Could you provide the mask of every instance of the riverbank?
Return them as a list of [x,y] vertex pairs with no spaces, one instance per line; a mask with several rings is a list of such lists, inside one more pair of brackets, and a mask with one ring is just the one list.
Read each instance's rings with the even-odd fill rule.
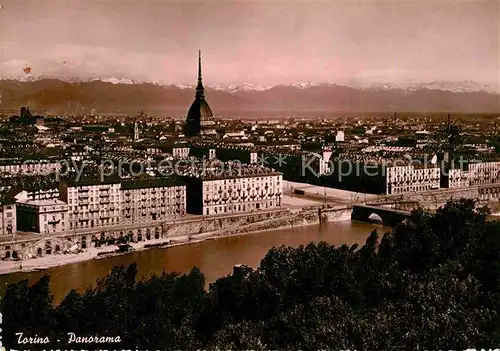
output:
[[[350,220],[351,209],[340,207],[324,209],[322,213],[315,209],[293,211],[285,216],[275,216],[255,222],[236,222],[223,228],[206,232],[167,236],[159,239],[152,238],[146,241],[128,242],[134,251],[140,251],[157,248],[169,248],[177,246],[199,243],[203,241],[214,240],[225,237],[240,236],[277,230],[283,230],[302,227],[324,223]],[[129,254],[129,252],[115,253],[119,246],[111,245],[102,247],[93,247],[84,249],[79,253],[58,254],[46,255],[41,257],[16,261],[6,261],[0,262],[0,276],[12,273],[24,273],[44,270],[55,267],[82,262],[94,259],[102,259]],[[497,219],[500,213],[495,212],[490,219]]]
[[[316,209],[312,210],[304,210],[281,217],[273,217],[259,221],[243,224],[239,223],[213,231],[203,233],[191,234],[187,234],[137,242],[128,242],[134,251],[140,251],[152,248],[165,248],[196,243],[207,240],[214,240],[222,237],[243,235],[260,232],[297,227],[320,223],[320,218]],[[93,247],[82,250],[78,253],[57,254],[47,255],[41,257],[16,261],[4,261],[0,263],[0,275],[18,272],[30,272],[44,270],[53,267],[82,262],[93,259],[99,259],[127,254],[129,252],[119,253],[113,252],[119,248],[115,245],[101,247]],[[346,219],[345,215],[342,219]]]
[[381,235],[391,228],[378,224],[346,220],[282,229],[268,230],[261,232],[230,235],[188,244],[179,244],[174,247],[162,248],[155,247],[103,259],[91,259],[83,262],[51,267],[44,271],[22,272],[16,272],[0,276],[0,296],[4,295],[7,288],[10,284],[24,280],[28,280],[29,285],[36,283],[43,275],[48,274],[50,278],[50,289],[54,297],[54,305],[58,305],[73,288],[82,294],[88,289],[95,287],[98,280],[108,275],[110,270],[114,267],[136,263],[138,271],[137,279],[148,278],[153,274],[160,275],[164,272],[171,273],[188,273],[196,266],[204,275],[207,288],[219,278],[231,273],[235,264],[242,264],[257,268],[265,255],[274,247],[286,246],[295,247],[323,241],[336,246],[357,244],[363,245],[371,232],[376,229]]

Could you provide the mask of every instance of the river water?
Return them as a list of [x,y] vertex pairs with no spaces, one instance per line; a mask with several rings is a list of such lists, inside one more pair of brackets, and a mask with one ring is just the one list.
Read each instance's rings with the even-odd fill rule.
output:
[[44,272],[16,273],[0,276],[0,296],[4,295],[6,287],[11,283],[28,278],[30,285],[47,273],[51,276],[51,290],[56,303],[60,302],[72,288],[82,292],[87,288],[95,285],[96,279],[106,276],[113,266],[130,264],[136,261],[138,268],[138,277],[146,277],[154,273],[160,273],[164,270],[171,272],[189,272],[195,265],[201,270],[209,283],[232,272],[234,264],[245,264],[255,268],[259,265],[260,261],[271,248],[283,245],[296,247],[310,243],[323,241],[339,246],[343,244],[364,244],[366,239],[375,228],[381,235],[391,229],[378,224],[358,222],[347,220],[293,228],[276,230],[238,236],[227,237],[186,245],[167,248],[155,248],[99,260],[92,260],[50,268]]

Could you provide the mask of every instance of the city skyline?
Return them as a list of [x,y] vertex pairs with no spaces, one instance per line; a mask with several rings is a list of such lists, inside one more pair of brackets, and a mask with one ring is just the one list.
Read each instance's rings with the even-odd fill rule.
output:
[[227,84],[280,85],[306,81],[345,84],[365,84],[384,82],[396,84],[419,83],[439,80],[456,81],[468,80],[498,88],[499,45],[498,26],[499,4],[495,2],[464,3],[460,2],[400,2],[384,3],[371,1],[351,3],[329,2],[310,3],[257,1],[251,2],[191,2],[183,3],[159,1],[119,3],[115,1],[99,2],[52,2],[3,0],[0,13],[2,29],[1,73],[3,78],[23,78],[28,74],[34,77],[48,76],[66,79],[70,77],[85,79],[94,77],[127,79],[165,84],[194,84],[198,48],[202,50],[205,64],[204,81],[208,86]]

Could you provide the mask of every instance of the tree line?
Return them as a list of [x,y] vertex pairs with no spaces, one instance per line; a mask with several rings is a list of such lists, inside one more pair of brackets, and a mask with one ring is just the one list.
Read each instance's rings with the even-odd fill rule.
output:
[[[24,344],[21,348],[37,350],[63,347],[69,333],[79,336],[120,336],[120,343],[106,345],[118,349],[193,350],[201,349],[238,350],[248,349],[259,350],[281,349],[286,350],[354,349],[361,350],[406,350],[492,348],[500,344],[500,222],[487,220],[488,209],[477,207],[473,200],[462,200],[448,203],[432,215],[416,210],[410,219],[382,236],[373,230],[363,246],[333,246],[323,242],[295,248],[283,247],[271,249],[256,269],[243,266],[205,288],[205,277],[196,267],[186,274],[164,273],[136,281],[137,269],[135,265],[116,267],[92,289],[82,293],[71,291],[59,305],[54,306],[49,287],[49,277],[45,276],[32,286],[23,281],[10,285],[0,304],[3,316],[2,333],[3,345],[17,350],[20,346],[18,332],[26,336],[46,337],[51,341],[43,345]],[[88,343],[77,348],[101,348],[105,346]]]

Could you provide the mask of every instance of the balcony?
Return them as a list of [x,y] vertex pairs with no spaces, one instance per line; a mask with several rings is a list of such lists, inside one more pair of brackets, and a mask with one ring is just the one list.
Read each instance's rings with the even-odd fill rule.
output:
[[90,209],[89,211],[90,213],[94,213],[99,212],[99,209]]
[[89,197],[89,195],[87,194],[79,194],[78,197],[78,199],[88,199]]
[[98,202],[103,205],[110,204],[110,201],[108,200],[105,200]]
[[55,225],[59,223],[61,221],[59,220],[52,220],[47,222],[49,223],[47,224],[54,225]]
[[108,194],[100,194],[99,197],[102,198],[107,198],[105,197],[109,198],[110,195]]

